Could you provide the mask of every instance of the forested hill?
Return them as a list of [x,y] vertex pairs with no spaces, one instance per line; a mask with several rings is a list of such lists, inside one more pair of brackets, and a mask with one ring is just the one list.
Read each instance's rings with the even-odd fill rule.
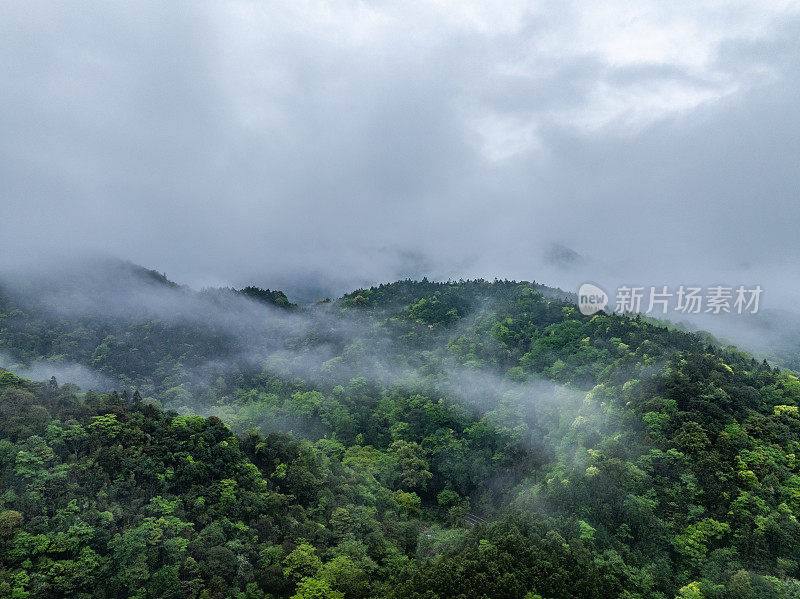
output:
[[[0,290],[0,364],[13,371],[0,376],[0,597],[361,597],[656,598],[799,597],[800,575],[800,380],[732,348],[710,345],[697,336],[626,316],[580,314],[564,293],[531,283],[474,281],[446,283],[404,281],[351,293],[304,309],[273,291],[190,290],[161,282],[142,285],[131,279],[120,285],[40,292],[7,285]],[[96,377],[93,392],[63,381],[29,382],[24,374],[78,372]]]

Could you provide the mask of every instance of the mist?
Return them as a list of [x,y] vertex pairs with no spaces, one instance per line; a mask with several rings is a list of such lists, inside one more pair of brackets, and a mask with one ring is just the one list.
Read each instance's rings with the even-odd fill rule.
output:
[[[96,342],[117,339],[128,345],[152,328],[165,339],[182,338],[201,349],[196,357],[174,358],[172,384],[180,393],[152,389],[146,382],[166,355],[155,340],[151,359],[141,364],[144,394],[154,394],[181,412],[226,415],[225,407],[213,407],[203,395],[216,393],[215,380],[243,376],[274,376],[286,381],[303,381],[302,386],[329,391],[338,385],[348,386],[354,378],[362,380],[372,389],[391,388],[407,393],[447,399],[479,414],[490,413],[504,403],[523,407],[520,417],[535,415],[538,409],[552,412],[550,417],[562,410],[577,409],[585,394],[538,378],[519,380],[488,369],[478,369],[463,365],[455,356],[439,355],[410,363],[407,356],[418,350],[397,339],[380,320],[356,310],[344,310],[335,302],[281,309],[246,297],[229,288],[194,289],[176,285],[157,272],[116,260],[83,257],[78,260],[62,260],[36,271],[10,271],[0,278],[0,289],[23,313],[36,314],[42,327],[57,329],[66,321],[70,329],[90,327],[99,331],[83,363],[68,362],[53,348],[49,360],[30,359],[8,352],[0,352],[0,365],[20,376],[40,381],[55,376],[61,382],[73,382],[85,390],[132,389],[131,381],[107,375],[92,366],[96,361]],[[480,319],[498,308],[490,299],[474,299],[458,322],[437,333],[438,343],[470,333]],[[261,426],[279,430],[280,423],[259,422]],[[11,314],[6,324],[13,332],[15,317]]]
[[56,360],[35,360],[29,364],[22,364],[9,353],[0,351],[0,368],[13,372],[16,376],[35,381],[49,381],[51,377],[55,377],[58,384],[69,383],[76,385],[83,390],[107,391],[113,389],[113,384],[111,380],[99,373],[81,364]]
[[98,253],[143,264],[193,287],[259,285],[307,301],[398,278],[494,277],[533,280],[572,290],[587,279],[602,284],[762,284],[765,307],[792,308],[799,286],[798,202],[800,15],[793,4],[769,2],[736,7],[711,3],[684,5],[606,3],[601,10],[570,3],[380,3],[343,3],[323,10],[312,2],[94,5],[91,12],[41,1],[0,7],[0,69],[6,82],[0,94],[0,267],[31,269],[52,265],[59,257]]

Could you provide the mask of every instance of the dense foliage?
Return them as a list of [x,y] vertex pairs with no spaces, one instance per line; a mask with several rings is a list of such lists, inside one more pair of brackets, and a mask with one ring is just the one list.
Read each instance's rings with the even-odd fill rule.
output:
[[306,308],[293,307],[280,292],[215,290],[196,293],[159,282],[179,305],[203,306],[201,318],[149,309],[109,314],[74,310],[12,292],[0,293],[0,348],[14,357],[17,374],[34,364],[76,362],[103,374],[118,391],[81,393],[71,384],[28,382],[7,371],[0,375],[0,596],[275,597],[662,597],[800,597],[800,410],[800,382],[794,375],[691,334],[623,315],[582,316],[563,293],[535,284],[503,281],[423,282],[385,284]]

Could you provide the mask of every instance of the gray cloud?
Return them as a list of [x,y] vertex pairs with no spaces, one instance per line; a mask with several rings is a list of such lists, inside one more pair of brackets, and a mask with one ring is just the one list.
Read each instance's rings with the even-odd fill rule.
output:
[[[565,3],[337,3],[275,2],[265,3],[164,3],[111,4],[3,3],[0,12],[0,267],[25,265],[83,251],[104,251],[163,271],[180,282],[302,288],[321,294],[409,275],[510,277],[536,280],[571,288],[587,278],[611,287],[616,284],[762,283],[766,301],[787,304],[800,286],[796,229],[800,222],[798,110],[800,14],[782,3],[754,3],[745,8],[711,2],[681,5],[606,3],[599,7]],[[556,243],[583,257],[567,267],[547,258]]]

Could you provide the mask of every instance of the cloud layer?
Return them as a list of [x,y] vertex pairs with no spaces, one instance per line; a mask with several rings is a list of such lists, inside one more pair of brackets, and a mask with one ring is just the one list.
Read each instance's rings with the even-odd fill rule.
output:
[[[174,279],[194,285],[252,283],[273,288],[316,285],[320,294],[407,275],[513,277],[573,287],[587,278],[604,284],[761,283],[775,303],[787,304],[800,287],[798,224],[800,220],[800,108],[800,10],[791,2],[624,3],[528,2],[282,2],[87,4],[5,3],[0,14],[0,267],[87,251],[106,252],[165,271]],[[562,245],[580,255],[576,260],[551,259]]]

